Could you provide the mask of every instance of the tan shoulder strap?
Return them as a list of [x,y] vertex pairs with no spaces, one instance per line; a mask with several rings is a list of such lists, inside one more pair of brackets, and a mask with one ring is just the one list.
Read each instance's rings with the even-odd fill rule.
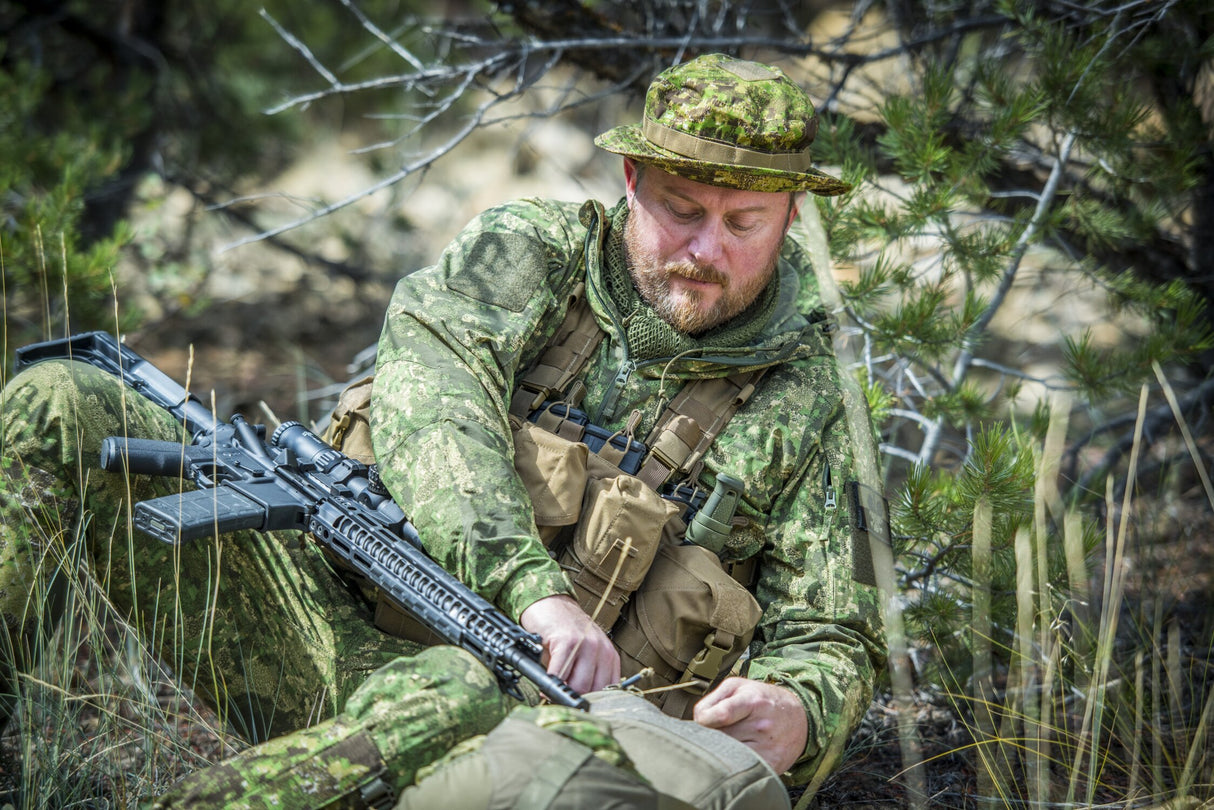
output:
[[[655,490],[674,478],[685,478],[698,464],[713,442],[737,411],[750,397],[766,369],[756,369],[721,378],[694,380],[684,385],[663,413],[647,439],[649,453],[636,476]],[[548,399],[580,400],[574,384],[605,335],[598,323],[586,297],[584,283],[579,283],[571,293],[564,320],[535,365],[524,374],[511,400],[510,413],[525,420]],[[539,425],[572,440],[578,440],[577,430],[567,436],[558,417],[547,415]],[[613,457],[611,447],[605,446],[599,454],[618,465],[620,458]],[[570,401],[576,408],[581,402]]]
[[599,325],[585,295],[585,284],[580,282],[570,294],[565,318],[548,347],[544,351],[535,365],[524,374],[511,400],[511,413],[525,419],[545,401],[555,395],[564,397],[598,346],[605,334]]
[[684,385],[667,408],[647,439],[649,453],[637,474],[646,484],[656,489],[676,476],[685,477],[699,464],[712,443],[735,414],[751,397],[766,368],[761,368],[721,378],[694,380]]

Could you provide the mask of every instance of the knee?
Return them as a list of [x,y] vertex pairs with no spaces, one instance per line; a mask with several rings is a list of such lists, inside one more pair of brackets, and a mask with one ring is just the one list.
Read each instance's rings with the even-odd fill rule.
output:
[[125,434],[160,439],[177,439],[181,431],[174,417],[124,386],[118,378],[86,363],[66,360],[48,360],[28,367],[12,378],[3,390],[3,404],[0,411],[5,449],[47,469],[60,465],[73,465],[81,459],[94,459],[105,436]]
[[502,693],[493,675],[473,656],[456,647],[438,646],[426,649],[418,655],[399,658],[376,671],[359,690],[352,695],[341,716],[343,720],[365,730],[391,768],[399,784],[409,784],[418,768],[436,760],[463,740],[486,733],[502,720],[517,703]]
[[23,370],[8,381],[3,390],[3,406],[0,413],[4,425],[6,438],[12,433],[23,429],[36,430],[44,428],[52,415],[64,409],[59,404],[65,400],[71,402],[75,400],[73,381],[69,362],[56,360],[39,363]]
[[75,448],[64,446],[86,439],[81,423],[97,407],[83,407],[89,398],[84,392],[83,383],[94,389],[107,387],[106,381],[94,378],[102,372],[72,361],[54,360],[41,362],[24,370],[11,379],[4,389],[2,415],[5,446],[25,460],[48,469],[60,462]]
[[498,704],[507,712],[515,703],[502,694],[495,677],[474,655],[456,646],[438,645],[423,650],[416,655],[399,657],[374,672],[350,697],[345,707],[346,714],[363,715],[373,712],[394,712],[393,706],[417,700],[421,696],[430,701],[451,706]]

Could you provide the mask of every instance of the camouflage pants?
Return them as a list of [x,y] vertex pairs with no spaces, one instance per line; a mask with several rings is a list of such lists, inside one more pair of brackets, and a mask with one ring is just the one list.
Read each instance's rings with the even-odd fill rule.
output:
[[342,713],[329,721],[263,743],[221,764],[193,774],[155,802],[155,808],[200,807],[242,810],[266,807],[303,808],[356,808],[390,806],[395,797],[412,784],[420,769],[439,760],[462,741],[490,732],[517,703],[500,692],[493,675],[470,654],[456,647],[435,646],[410,657],[400,657],[372,674],[347,702]]
[[554,705],[510,708],[486,669],[459,648],[440,646],[396,661],[374,674],[351,698],[342,714],[327,723],[261,744],[220,765],[192,775],[156,803],[155,807],[212,807],[241,810],[265,807],[421,810],[489,810],[508,807],[541,810],[789,810],[788,794],[776,774],[747,746],[716,731],[665,715],[644,698],[615,689],[591,694],[589,713]]
[[[333,574],[319,550],[298,533],[242,533],[176,546],[146,537],[128,527],[130,503],[176,491],[181,482],[104,472],[98,465],[100,442],[112,434],[181,441],[182,432],[174,417],[130,391],[112,376],[84,364],[55,361],[35,365],[11,380],[0,395],[0,608],[4,623],[4,655],[20,671],[30,665],[56,624],[69,581],[84,574],[100,585],[116,610],[136,627],[167,664],[249,741],[257,742],[302,729],[346,711],[340,718],[289,738],[255,756],[296,764],[306,755],[338,745],[371,747],[389,759],[415,754],[420,765],[439,756],[462,737],[487,731],[510,709],[486,669],[457,649],[427,650],[431,677],[400,657],[418,654],[420,647],[376,630],[368,605]],[[401,692],[401,682],[417,687],[418,700],[391,703],[398,712],[415,711],[422,723],[388,722],[377,711],[377,695]],[[342,778],[357,786],[370,770],[361,766]],[[409,762],[391,762],[403,779],[411,779]],[[405,745],[424,725],[430,733]],[[454,715],[461,710],[469,722],[466,730]],[[459,709],[443,708],[445,702],[458,702]]]

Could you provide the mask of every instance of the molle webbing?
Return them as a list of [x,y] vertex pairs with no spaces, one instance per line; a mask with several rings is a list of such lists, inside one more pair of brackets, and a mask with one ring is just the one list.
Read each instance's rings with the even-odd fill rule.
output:
[[604,336],[586,299],[584,283],[579,283],[570,294],[566,318],[537,362],[524,376],[512,399],[511,412],[525,419],[546,400],[567,395],[571,385],[596,349]]
[[[635,475],[654,490],[673,480],[689,478],[698,469],[705,453],[739,408],[748,400],[766,369],[755,369],[720,378],[694,380],[684,385],[665,410],[646,440],[649,452]],[[604,336],[586,299],[584,285],[580,283],[571,294],[565,320],[535,365],[524,374],[511,402],[511,413],[525,420],[546,401],[562,400],[577,408],[585,391],[584,385],[577,379]],[[541,427],[572,441],[580,441],[580,427],[557,417],[549,410],[536,420]],[[620,454],[608,444],[597,453],[614,465],[619,466]],[[634,420],[630,420],[628,436],[635,427]]]

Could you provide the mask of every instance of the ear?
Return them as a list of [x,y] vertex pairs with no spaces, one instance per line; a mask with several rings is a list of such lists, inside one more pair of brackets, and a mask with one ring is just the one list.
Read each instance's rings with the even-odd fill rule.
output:
[[627,204],[631,207],[635,195],[640,173],[636,162],[629,157],[623,158],[626,196]]
[[806,192],[792,192],[790,200],[790,204],[788,217],[785,225],[784,232],[786,234],[799,214],[800,209],[807,196]]

